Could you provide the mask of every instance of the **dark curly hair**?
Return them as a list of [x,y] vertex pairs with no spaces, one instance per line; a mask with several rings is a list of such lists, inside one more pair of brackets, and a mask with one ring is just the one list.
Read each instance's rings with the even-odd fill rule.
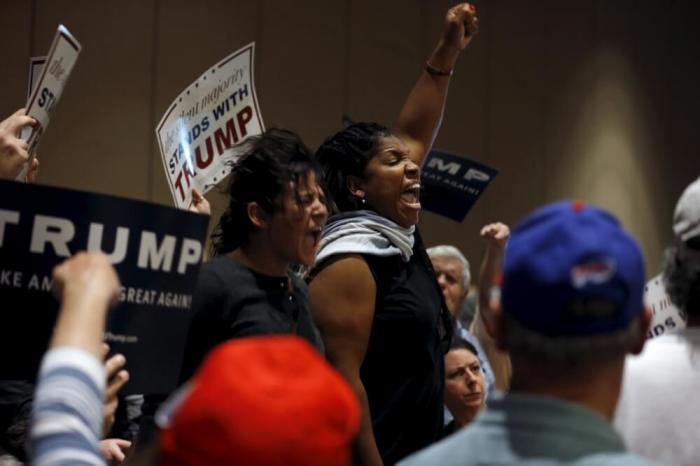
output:
[[359,201],[348,189],[348,177],[353,176],[363,179],[367,163],[375,155],[382,138],[391,135],[390,130],[384,126],[377,123],[366,122],[352,124],[325,140],[316,152],[316,157],[321,167],[325,184],[327,185],[333,213],[356,210],[363,208]]
[[247,207],[249,202],[257,202],[267,213],[272,214],[280,207],[279,197],[284,193],[285,186],[292,182],[296,183],[307,178],[311,173],[315,174],[319,184],[323,183],[321,173],[310,149],[306,146],[298,135],[290,131],[276,128],[270,128],[260,135],[252,138],[245,142],[246,152],[235,162],[228,187],[229,203],[213,233],[211,251],[213,256],[225,254],[236,249],[246,242],[254,227],[248,216]]
[[[700,265],[697,258],[692,259],[688,258],[682,260],[679,254],[679,248],[683,248],[683,246],[673,246],[666,249],[664,253],[663,264],[663,277],[664,285],[672,302],[679,310],[683,318],[686,319],[690,316],[696,316],[700,317]],[[700,237],[696,240],[696,246],[689,249],[700,252]],[[689,248],[686,244],[685,248]]]

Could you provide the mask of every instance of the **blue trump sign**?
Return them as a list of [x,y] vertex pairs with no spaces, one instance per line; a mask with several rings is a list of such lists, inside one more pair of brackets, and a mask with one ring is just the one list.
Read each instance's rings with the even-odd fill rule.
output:
[[461,156],[438,150],[431,150],[422,168],[421,185],[421,203],[423,208],[435,213],[459,222],[463,221],[467,214],[493,179],[497,176],[498,171],[486,165]]
[[122,286],[117,307],[110,312],[105,339],[113,350],[126,355],[131,379],[125,387],[124,393],[169,393],[177,384],[187,330],[191,316],[191,302],[203,253],[208,223],[207,216],[149,203],[104,195],[8,181],[0,181],[0,321],[6,336],[0,340],[0,379],[33,380],[52,331],[58,304],[52,293],[52,268],[80,250],[100,250],[106,253],[117,270]]

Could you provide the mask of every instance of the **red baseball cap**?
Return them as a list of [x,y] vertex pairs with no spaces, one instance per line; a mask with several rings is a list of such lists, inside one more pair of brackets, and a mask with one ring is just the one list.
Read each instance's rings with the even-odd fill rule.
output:
[[257,465],[284,466],[333,466],[350,464],[351,444],[359,428],[360,408],[356,395],[344,378],[307,342],[295,336],[260,336],[237,339],[224,343],[211,352],[176,403],[160,437],[161,466]]

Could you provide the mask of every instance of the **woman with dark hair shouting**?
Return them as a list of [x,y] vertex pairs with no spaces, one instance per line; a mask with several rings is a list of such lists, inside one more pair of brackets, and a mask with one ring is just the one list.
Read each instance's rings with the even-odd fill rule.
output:
[[249,141],[247,151],[238,161],[232,172],[229,188],[229,204],[213,234],[213,259],[202,266],[193,303],[194,315],[187,341],[181,379],[186,380],[192,375],[210,349],[231,338],[265,334],[297,334],[321,350],[321,341],[310,315],[305,282],[289,271],[290,264],[312,265],[328,213],[324,191],[320,184],[320,174],[311,152],[295,134],[285,130],[271,129]]
[[420,236],[415,227],[419,218],[420,168],[438,131],[452,70],[459,54],[470,42],[478,28],[474,6],[462,4],[448,10],[442,38],[425,65],[425,69],[408,97],[394,131],[374,123],[353,124],[325,141],[316,152],[332,199],[335,214],[325,229],[315,266],[310,275],[310,299],[313,316],[324,340],[327,357],[353,385],[363,406],[363,419],[356,450],[356,461],[365,465],[391,464],[439,439],[443,429],[444,353],[448,347],[451,330],[450,318]]

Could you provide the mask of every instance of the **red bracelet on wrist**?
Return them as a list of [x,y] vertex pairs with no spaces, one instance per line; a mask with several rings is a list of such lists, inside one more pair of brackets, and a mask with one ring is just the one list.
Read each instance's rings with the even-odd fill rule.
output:
[[425,70],[430,74],[436,76],[450,76],[452,75],[454,70],[452,69],[445,70],[441,69],[439,69],[431,65],[429,61],[426,61],[425,66]]

